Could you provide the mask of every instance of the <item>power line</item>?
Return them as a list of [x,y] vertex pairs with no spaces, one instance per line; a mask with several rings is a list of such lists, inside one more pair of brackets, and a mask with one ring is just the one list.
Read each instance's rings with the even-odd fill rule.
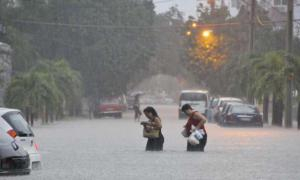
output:
[[[67,23],[53,22],[49,22],[30,20],[12,20],[12,22],[23,24],[31,24],[38,25],[55,26],[71,27],[84,28],[89,28],[110,29],[161,29],[175,27],[185,27],[185,25],[169,26],[171,25],[163,26],[146,26],[118,25],[107,25],[89,24]],[[223,23],[212,23],[200,24],[196,27],[203,28],[207,28],[232,26],[247,25],[251,23],[251,22],[227,22]],[[265,26],[269,26],[278,23],[282,23],[287,22],[286,20],[276,21],[261,21],[261,19],[258,25]],[[300,19],[295,19],[294,22],[299,22],[300,20]]]

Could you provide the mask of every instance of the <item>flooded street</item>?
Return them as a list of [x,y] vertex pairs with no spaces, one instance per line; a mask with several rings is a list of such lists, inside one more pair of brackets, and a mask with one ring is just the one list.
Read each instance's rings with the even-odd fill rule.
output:
[[[300,145],[299,132],[293,129],[284,129],[271,127],[257,128],[224,128],[211,123],[206,125],[208,133],[208,142],[204,153],[186,152],[186,141],[180,133],[185,120],[178,120],[177,106],[156,106],[163,123],[163,133],[165,137],[164,152],[145,152],[146,139],[142,137],[142,128],[138,123],[133,121],[133,116],[131,112],[125,114],[122,120],[109,118],[88,120],[84,119],[68,120],[59,122],[46,126],[41,126],[34,129],[40,148],[43,166],[41,170],[35,170],[28,176],[21,176],[1,177],[1,179],[20,179],[24,180],[61,179],[141,179],[147,180],[152,179],[212,179],[216,180],[231,179],[282,179],[297,180],[300,176],[299,168],[300,164]],[[146,120],[144,116],[141,120]]]

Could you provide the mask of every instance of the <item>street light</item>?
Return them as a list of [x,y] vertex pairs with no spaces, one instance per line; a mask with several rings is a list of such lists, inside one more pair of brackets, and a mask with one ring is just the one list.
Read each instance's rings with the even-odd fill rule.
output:
[[197,23],[195,22],[192,23],[192,28],[196,28],[197,27]]
[[212,32],[211,30],[205,30],[202,32],[202,36],[206,38],[210,37]]
[[192,32],[191,31],[187,31],[186,34],[187,36],[191,36]]

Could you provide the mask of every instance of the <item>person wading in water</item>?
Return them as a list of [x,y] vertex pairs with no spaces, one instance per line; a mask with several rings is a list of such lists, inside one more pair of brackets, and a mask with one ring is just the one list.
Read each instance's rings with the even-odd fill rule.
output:
[[187,151],[202,151],[203,153],[207,140],[207,133],[204,125],[207,121],[207,118],[203,115],[197,111],[193,110],[193,109],[190,104],[184,104],[181,109],[189,118],[187,122],[184,126],[188,136],[190,136],[193,130],[192,127],[193,125],[195,128],[195,130],[201,130],[206,134],[204,134],[202,139],[199,140],[199,144],[195,145],[193,145],[188,142],[187,143]]

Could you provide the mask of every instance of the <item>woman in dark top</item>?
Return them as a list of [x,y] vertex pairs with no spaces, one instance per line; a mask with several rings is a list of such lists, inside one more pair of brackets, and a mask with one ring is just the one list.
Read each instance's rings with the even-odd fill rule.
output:
[[188,142],[187,143],[187,151],[202,151],[203,153],[207,140],[207,133],[204,125],[207,121],[206,117],[204,116],[200,113],[192,109],[192,107],[188,104],[184,104],[186,105],[183,105],[181,110],[188,116],[190,117],[184,127],[186,130],[188,137],[192,132],[192,126],[193,126],[197,129],[195,130],[200,130],[202,129],[205,134],[204,133],[203,137],[197,145],[193,145]]
[[161,131],[162,127],[161,120],[158,115],[156,111],[153,107],[146,107],[143,112],[144,112],[145,116],[150,120],[144,125],[146,129],[151,130],[159,130],[159,137],[157,138],[148,138],[147,144],[146,147],[146,151],[162,151],[163,149],[164,138]]

